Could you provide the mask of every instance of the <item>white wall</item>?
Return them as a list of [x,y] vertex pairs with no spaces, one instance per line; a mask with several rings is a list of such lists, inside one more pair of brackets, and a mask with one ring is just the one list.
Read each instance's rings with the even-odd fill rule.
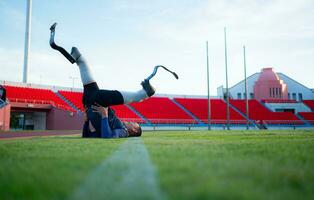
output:
[[[245,83],[243,79],[242,81],[235,85],[229,88],[229,92],[232,98],[234,99],[238,99],[238,93],[241,93],[241,99],[244,99],[245,87]],[[248,98],[250,98],[250,93],[254,93],[254,85],[257,80],[258,80],[260,73],[256,73],[248,77],[247,78],[248,95],[249,93]]]
[[311,112],[311,109],[306,106],[302,103],[283,103],[285,104],[277,103],[266,103],[265,105],[271,110],[275,112],[276,109],[294,109],[295,111],[295,113],[300,112]]
[[281,73],[277,73],[280,78],[281,79],[287,84],[288,88],[288,93],[290,93],[290,99],[292,99],[292,94],[295,93],[297,98],[297,99],[295,100],[300,101],[299,96],[298,94],[301,93],[304,100],[305,99],[314,99],[314,95],[313,91],[309,88],[296,81],[289,77]]

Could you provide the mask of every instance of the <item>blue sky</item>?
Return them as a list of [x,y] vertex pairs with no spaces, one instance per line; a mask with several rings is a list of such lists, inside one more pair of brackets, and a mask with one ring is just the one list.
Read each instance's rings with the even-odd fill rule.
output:
[[[78,0],[74,1],[66,0],[33,0],[31,49],[29,82],[72,87],[72,81],[69,77],[79,77],[79,72],[76,66],[71,64],[59,53],[51,49],[48,43],[50,33],[49,28],[54,22],[58,22],[56,33],[56,42],[70,51],[72,46],[77,46],[89,62],[94,76],[100,86],[107,89],[132,90],[139,89],[141,81],[150,74],[155,65],[160,64],[167,66],[177,72],[180,77],[178,81],[174,79],[168,74],[162,71],[151,82],[156,86],[158,93],[206,95],[206,52],[205,41],[209,41],[210,76],[211,94],[215,95],[217,86],[225,85],[224,48],[223,28],[227,26],[229,86],[243,79],[243,61],[242,46],[246,44],[247,52],[247,71],[248,75],[258,72],[264,67],[274,67],[275,71],[284,73],[312,89],[314,85],[314,16],[314,0],[292,0],[288,2],[283,0],[167,0],[117,0],[113,1],[101,0]],[[26,6],[26,0],[0,0],[0,80],[17,81],[22,81]],[[75,87],[81,87],[80,79],[75,79]]]

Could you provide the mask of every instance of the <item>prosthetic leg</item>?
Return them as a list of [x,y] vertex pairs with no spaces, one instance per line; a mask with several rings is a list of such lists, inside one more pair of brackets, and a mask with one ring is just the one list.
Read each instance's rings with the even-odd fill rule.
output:
[[[54,49],[58,51],[66,57],[72,64],[76,63],[79,67],[82,81],[84,86],[84,96],[88,95],[92,97],[85,98],[85,103],[83,99],[84,105],[91,105],[95,103],[95,102],[101,105],[106,107],[112,105],[116,105],[135,102],[138,102],[155,94],[155,88],[150,85],[149,81],[156,75],[158,68],[162,68],[169,72],[173,74],[176,79],[178,79],[178,75],[174,72],[171,71],[165,67],[161,65],[155,66],[152,74],[145,79],[141,83],[143,89],[136,92],[128,92],[118,91],[122,96],[123,100],[119,99],[119,95],[115,91],[103,90],[99,90],[97,85],[95,81],[92,77],[88,65],[86,61],[76,47],[72,47],[71,53],[69,53],[63,48],[57,45],[54,40],[55,35],[55,31],[57,23],[55,23],[50,27],[51,32],[50,37],[50,46]],[[115,100],[115,98],[109,98],[112,96],[116,97],[119,100]],[[85,92],[86,88],[90,89]]]

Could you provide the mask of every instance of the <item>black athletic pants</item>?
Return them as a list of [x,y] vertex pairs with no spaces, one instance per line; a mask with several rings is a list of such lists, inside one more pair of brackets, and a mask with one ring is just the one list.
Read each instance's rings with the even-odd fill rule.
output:
[[83,105],[86,107],[90,107],[90,106],[95,104],[96,103],[104,107],[106,107],[116,105],[120,105],[124,103],[123,97],[121,93],[119,91],[115,90],[100,90],[96,82],[95,82],[85,85],[84,86],[83,100]]
[[[108,106],[119,105],[120,105],[124,103],[123,97],[121,93],[119,91],[115,90],[99,90],[98,86],[96,82],[95,82],[85,85],[84,84],[83,102],[84,106],[87,112],[88,119],[90,120],[96,130],[98,137],[101,129],[101,120],[100,115],[96,114],[90,110],[90,106],[95,104],[96,103],[104,107],[109,107],[108,110],[108,115],[109,125],[111,129],[119,129],[124,128],[124,126],[122,122],[116,117],[114,111]],[[85,136],[84,135],[84,128],[83,133],[83,137],[88,137],[86,135],[86,130],[85,132]]]

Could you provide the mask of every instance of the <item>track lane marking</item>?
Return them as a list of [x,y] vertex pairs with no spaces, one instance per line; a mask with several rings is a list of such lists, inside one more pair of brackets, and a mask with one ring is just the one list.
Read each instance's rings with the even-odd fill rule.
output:
[[106,159],[89,174],[85,180],[73,193],[70,199],[143,199],[148,200],[153,199],[160,200],[166,199],[166,197],[161,190],[157,181],[154,167],[150,160],[148,152],[145,146],[140,138],[128,138],[111,156]]

